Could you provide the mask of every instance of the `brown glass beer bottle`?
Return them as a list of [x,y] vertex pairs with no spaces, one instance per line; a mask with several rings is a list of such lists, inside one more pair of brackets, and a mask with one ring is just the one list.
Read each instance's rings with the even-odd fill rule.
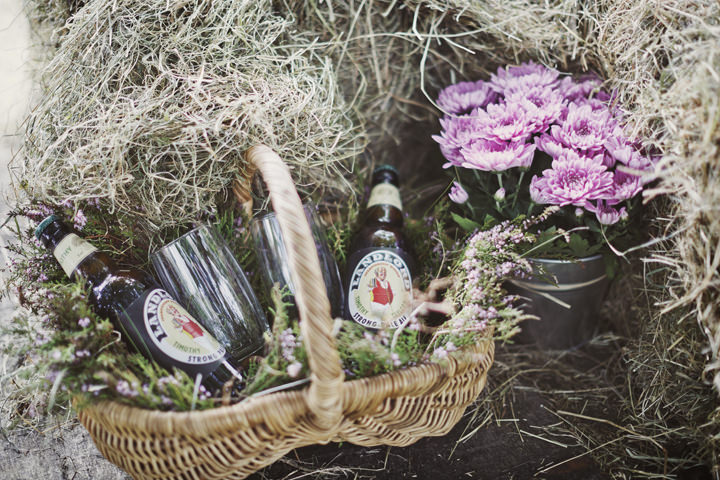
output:
[[345,283],[346,299],[345,317],[371,329],[396,328],[403,324],[411,313],[412,305],[412,285],[415,261],[403,232],[403,216],[397,169],[389,165],[381,165],[372,172],[371,190],[367,206],[361,218],[361,225],[353,240],[348,258]]
[[193,378],[201,375],[201,380],[208,388],[217,389],[231,378],[242,380],[241,375],[228,358],[225,348],[179,304],[151,278],[137,270],[120,270],[108,255],[99,251],[88,242],[82,239],[67,225],[53,215],[43,220],[36,229],[35,235],[46,248],[52,251],[65,273],[72,279],[81,278],[89,289],[90,299],[99,315],[110,319],[137,351],[170,371],[172,367],[180,368]]

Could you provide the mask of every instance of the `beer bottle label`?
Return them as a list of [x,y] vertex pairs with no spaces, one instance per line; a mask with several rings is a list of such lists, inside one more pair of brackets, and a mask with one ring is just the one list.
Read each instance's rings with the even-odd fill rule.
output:
[[179,304],[165,291],[161,289],[154,289],[149,292],[144,302],[144,318],[145,326],[152,342],[164,353],[174,360],[187,364],[200,365],[213,363],[223,359],[226,349]]
[[64,237],[57,245],[53,252],[53,254],[68,277],[70,277],[79,264],[89,255],[98,249],[75,234],[71,233]]
[[348,293],[348,311],[351,318],[358,323],[368,328],[376,329],[385,328],[397,328],[405,322],[412,309],[412,282],[411,273],[407,263],[399,251],[373,249],[366,253],[362,251],[356,253],[363,255],[356,265],[351,275]]
[[164,290],[156,288],[146,290],[146,291],[118,314],[120,325],[125,334],[136,349],[162,366],[167,369],[179,368],[192,375],[199,373],[206,375],[211,373],[224,358],[225,348],[179,304]]
[[390,183],[380,183],[372,188],[367,206],[369,208],[375,205],[384,204],[391,205],[401,210],[402,210],[402,203],[399,190],[397,187]]

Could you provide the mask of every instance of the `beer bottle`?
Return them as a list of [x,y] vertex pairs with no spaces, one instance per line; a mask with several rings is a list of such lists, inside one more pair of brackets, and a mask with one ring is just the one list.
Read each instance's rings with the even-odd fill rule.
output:
[[412,309],[412,281],[415,262],[409,246],[403,233],[403,216],[397,169],[389,165],[381,165],[372,172],[371,191],[362,219],[361,225],[352,242],[346,270],[346,318],[351,319],[370,329],[397,328],[405,322]]
[[108,256],[81,238],[55,216],[51,214],[38,225],[35,234],[39,241],[52,252],[66,274],[72,279],[81,278],[89,289],[89,296],[98,314],[111,320],[136,350],[168,370],[175,366],[194,378],[199,375],[207,388],[218,389],[231,378],[242,380],[241,375],[227,357],[226,349],[178,303],[152,279],[138,270],[120,270]]

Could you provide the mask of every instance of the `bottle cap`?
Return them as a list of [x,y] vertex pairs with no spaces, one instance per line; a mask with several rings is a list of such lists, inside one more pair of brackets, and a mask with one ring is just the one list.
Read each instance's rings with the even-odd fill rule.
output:
[[373,171],[372,173],[373,177],[376,173],[384,171],[390,171],[398,175],[398,170],[394,166],[387,164],[377,166]]
[[40,223],[36,228],[34,233],[36,238],[39,240],[41,235],[48,226],[53,222],[59,219],[54,215],[50,215],[40,222]]

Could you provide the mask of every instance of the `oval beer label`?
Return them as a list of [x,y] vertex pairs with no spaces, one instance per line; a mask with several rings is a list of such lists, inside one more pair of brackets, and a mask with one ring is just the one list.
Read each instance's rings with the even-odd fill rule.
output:
[[161,289],[156,289],[149,293],[145,301],[144,310],[145,325],[150,338],[160,350],[173,359],[180,362],[196,365],[208,364],[222,360],[225,354],[225,348],[180,305],[172,299],[168,293]]
[[376,329],[385,328],[396,328],[403,324],[411,312],[412,304],[412,281],[409,268],[404,260],[397,254],[391,251],[375,250],[365,255],[357,264],[350,279],[349,296],[349,312],[352,319],[363,326]]

